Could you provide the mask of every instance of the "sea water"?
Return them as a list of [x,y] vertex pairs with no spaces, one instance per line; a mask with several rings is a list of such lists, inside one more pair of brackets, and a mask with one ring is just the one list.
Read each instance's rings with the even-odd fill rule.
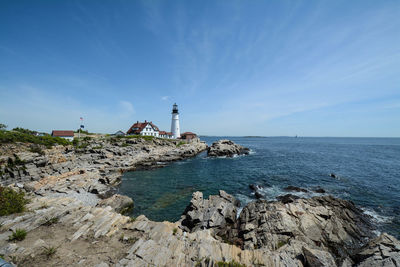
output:
[[[321,188],[325,189],[327,194],[352,201],[370,215],[378,226],[378,231],[386,231],[400,238],[400,138],[344,138],[270,137],[228,137],[233,141],[251,149],[251,154],[232,158],[207,158],[205,152],[191,159],[172,163],[163,168],[147,171],[125,172],[119,194],[129,195],[135,201],[134,216],[144,214],[150,219],[158,221],[177,221],[191,199],[192,192],[202,191],[206,197],[211,194],[217,194],[220,188],[240,199],[242,206],[255,200],[254,193],[249,188],[250,183],[262,186],[261,192],[267,200],[274,200],[277,196],[289,193],[283,190],[286,186],[291,185],[308,189],[310,193],[295,193],[305,198],[320,194],[312,193],[312,189]],[[201,139],[209,144],[224,137],[202,137]],[[336,178],[330,177],[331,172],[335,174]]]

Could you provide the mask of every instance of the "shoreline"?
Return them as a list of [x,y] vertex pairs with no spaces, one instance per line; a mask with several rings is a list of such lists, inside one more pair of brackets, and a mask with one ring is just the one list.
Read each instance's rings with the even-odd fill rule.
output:
[[[308,262],[307,258],[310,254],[314,256],[324,253],[321,259],[339,263],[343,260],[332,254],[330,249],[317,246],[307,236],[312,233],[303,226],[299,228],[293,227],[297,222],[301,225],[312,225],[312,229],[322,229],[321,222],[334,220],[339,220],[344,227],[340,235],[334,234],[328,229],[327,235],[337,236],[338,246],[345,246],[347,238],[354,237],[346,227],[359,228],[360,233],[369,227],[359,209],[349,202],[327,196],[308,199],[291,199],[273,202],[253,201],[243,208],[247,211],[237,216],[236,199],[223,191],[217,196],[210,195],[208,200],[202,198],[201,192],[195,192],[181,219],[175,222],[157,222],[149,220],[143,215],[136,218],[132,218],[119,214],[129,205],[129,198],[111,191],[121,183],[123,172],[160,167],[160,162],[166,163],[196,156],[206,149],[206,145],[198,140],[182,146],[170,141],[154,140],[150,142],[142,140],[119,140],[115,143],[100,143],[95,141],[81,151],[63,147],[56,147],[46,152],[45,156],[35,155],[20,151],[18,156],[25,164],[25,170],[21,172],[21,182],[13,186],[16,190],[26,190],[31,200],[25,213],[0,217],[0,253],[22,266],[55,264],[61,266],[83,264],[87,266],[145,266],[149,265],[164,266],[211,266],[221,263],[238,262],[251,266],[255,264],[254,259],[263,264],[270,265],[274,262],[294,266],[302,266]],[[245,214],[252,213],[256,216],[261,216],[257,209],[278,210],[278,214],[271,213],[272,218],[287,218],[283,220],[277,220],[268,227],[263,224],[255,226],[253,221]],[[24,229],[28,232],[26,240],[18,242],[8,242],[8,235],[17,229]],[[336,205],[344,205],[349,212],[355,214],[344,217],[335,209]],[[43,255],[43,248],[57,248],[55,255],[50,258]],[[333,236],[326,239],[325,235],[313,237],[319,242],[331,242]],[[37,173],[38,181],[29,181],[25,176],[32,177],[31,173]],[[264,237],[260,239],[254,234],[257,229],[262,229]],[[390,242],[399,242],[383,234],[380,238],[389,238]],[[272,238],[273,242],[265,242],[263,238]],[[291,226],[286,223],[291,220],[296,223]],[[304,259],[298,259],[294,255],[303,255]],[[309,205],[311,212],[301,206]],[[284,227],[276,232],[276,227]],[[345,260],[356,261],[348,257]],[[92,197],[98,198],[96,203]]]

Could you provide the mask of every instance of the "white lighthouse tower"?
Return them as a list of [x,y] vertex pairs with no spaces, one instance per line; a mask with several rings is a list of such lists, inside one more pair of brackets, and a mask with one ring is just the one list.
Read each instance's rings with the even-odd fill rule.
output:
[[176,102],[173,106],[172,113],[171,130],[174,139],[180,138],[180,132],[179,117],[178,108]]

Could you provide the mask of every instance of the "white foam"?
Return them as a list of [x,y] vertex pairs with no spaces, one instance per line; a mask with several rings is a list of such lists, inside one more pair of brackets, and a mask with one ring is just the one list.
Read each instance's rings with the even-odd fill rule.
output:
[[237,212],[237,218],[239,217],[241,212],[246,205],[251,202],[255,200],[245,195],[241,194],[236,194],[235,197],[240,201],[241,205]]
[[377,223],[387,223],[391,221],[392,219],[391,217],[387,216],[379,215],[378,213],[371,209],[365,208],[360,208],[363,210],[364,214],[371,216],[374,222],[375,221]]

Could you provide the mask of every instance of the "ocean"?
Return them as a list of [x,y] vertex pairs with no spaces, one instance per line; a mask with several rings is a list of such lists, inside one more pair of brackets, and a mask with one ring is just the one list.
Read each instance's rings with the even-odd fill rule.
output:
[[[293,193],[303,197],[311,197],[319,194],[311,192],[317,188],[323,188],[327,194],[352,201],[370,215],[380,231],[385,231],[400,239],[400,138],[356,138],[276,137],[201,137],[208,144],[220,139],[228,139],[251,149],[251,154],[232,158],[207,158],[205,152],[193,158],[182,161],[171,163],[166,167],[153,170],[126,172],[118,193],[130,196],[136,202],[132,215],[137,216],[143,214],[152,220],[161,221],[165,220],[172,221],[178,220],[185,208],[189,203],[193,192],[201,190],[206,198],[211,194],[218,194],[219,189],[225,190],[241,201],[242,207],[255,199],[254,193],[249,187],[250,183],[262,186],[261,192],[266,200],[275,200],[278,195],[288,194],[283,189],[290,185],[307,189],[310,193]],[[336,174],[337,178],[331,178],[330,173]]]

